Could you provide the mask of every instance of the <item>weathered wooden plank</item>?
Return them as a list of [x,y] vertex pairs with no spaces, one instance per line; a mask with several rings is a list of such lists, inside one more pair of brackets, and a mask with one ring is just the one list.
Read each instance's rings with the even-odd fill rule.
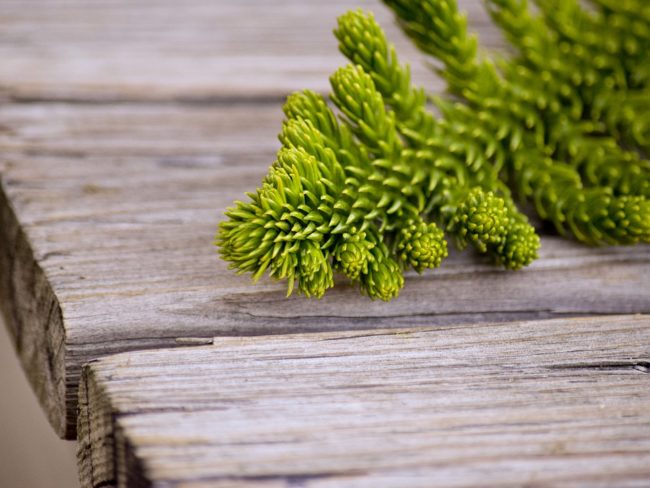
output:
[[505,487],[510,486],[644,486],[650,478],[650,316],[623,316],[496,324],[482,324],[357,333],[345,332],[253,338],[215,338],[214,346],[129,353],[104,358],[85,367],[80,393],[79,458],[83,486],[90,487],[114,483],[129,487],[278,486],[326,487],[333,486]]
[[63,353],[64,349],[64,331],[60,306],[49,281],[42,267],[38,264],[26,233],[19,223],[6,194],[2,190],[3,178],[0,172],[0,309],[3,313],[5,322],[31,385],[50,421],[60,436],[65,430],[66,415],[64,398],[66,389]]
[[647,247],[590,249],[554,236],[545,236],[540,260],[522,272],[503,272],[469,252],[453,253],[440,269],[421,276],[411,273],[400,298],[389,303],[370,302],[342,278],[322,301],[293,297],[286,300],[284,284],[267,280],[254,287],[247,276],[235,276],[217,256],[212,245],[213,233],[225,207],[258,184],[273,158],[281,116],[279,105],[217,104],[114,104],[10,104],[0,107],[0,118],[8,129],[0,137],[0,149],[7,159],[1,164],[2,214],[2,304],[24,365],[59,435],[74,436],[77,388],[81,364],[99,357],[127,350],[175,346],[189,338],[443,324],[601,314],[650,312],[650,254]]
[[[237,97],[277,97],[299,88],[326,89],[328,75],[342,62],[331,33],[336,17],[349,8],[358,7],[374,11],[405,58],[410,59],[415,67],[415,78],[431,87],[441,86],[434,76],[426,71],[416,51],[393,24],[391,15],[381,2],[374,0],[330,0],[323,2],[246,0],[232,1],[186,0],[180,9],[177,1],[135,2],[128,0],[113,0],[108,2],[21,0],[6,0],[0,3],[0,17],[3,21],[0,31],[0,86],[7,97],[20,100],[55,99],[86,100]],[[459,3],[470,11],[473,24],[480,28],[485,45],[491,47],[501,43],[496,29],[488,25],[485,11],[476,0],[464,0]]]

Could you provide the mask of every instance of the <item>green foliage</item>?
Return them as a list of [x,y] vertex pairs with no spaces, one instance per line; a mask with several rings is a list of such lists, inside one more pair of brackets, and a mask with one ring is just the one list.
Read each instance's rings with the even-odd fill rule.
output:
[[397,14],[398,22],[400,26],[422,51],[435,57],[444,63],[445,69],[438,72],[448,81],[452,91],[457,87],[463,87],[463,80],[474,80],[479,67],[476,58],[478,43],[476,36],[468,34],[466,27],[467,23],[466,17],[458,14],[454,1],[416,2],[409,0],[396,0],[385,3]]
[[[335,270],[345,275],[370,297],[389,300],[397,296],[404,283],[403,272],[409,269],[419,272],[438,267],[447,255],[446,233],[460,249],[469,245],[509,270],[521,268],[536,259],[540,240],[525,216],[517,210],[510,191],[530,201],[542,219],[552,222],[559,231],[588,244],[630,244],[650,240],[650,165],[640,154],[648,145],[647,83],[650,70],[645,52],[650,40],[650,15],[642,0],[593,0],[595,11],[584,11],[576,0],[537,0],[540,14],[531,13],[525,0],[485,0],[490,13],[519,51],[515,57],[495,63],[478,57],[478,39],[467,31],[467,18],[458,11],[455,0],[383,0],[396,14],[399,24],[421,49],[439,60],[436,70],[446,79],[453,98],[428,99],[423,89],[413,86],[408,66],[400,64],[395,50],[371,14],[353,10],[340,17],[335,32],[341,52],[352,62],[331,75],[329,100],[308,90],[290,95],[283,109],[286,116],[279,138],[283,146],[259,189],[226,211],[227,220],[220,224],[216,242],[222,255],[237,272],[286,280],[289,295],[296,285],[301,294],[320,298],[333,284]],[[432,100],[439,115],[428,110]]]
[[[647,112],[648,98],[640,93],[618,93],[610,87],[612,81],[594,68],[593,58],[584,56],[585,49],[581,47],[572,48],[568,42],[557,43],[541,19],[529,16],[525,0],[491,0],[487,2],[492,15],[507,32],[510,39],[523,49],[528,55],[500,65],[500,71],[488,60],[479,60],[476,56],[475,38],[467,34],[465,17],[457,11],[455,1],[424,1],[401,0],[385,2],[397,13],[405,30],[425,52],[433,54],[444,64],[440,71],[449,82],[450,90],[468,100],[475,108],[488,110],[497,121],[499,131],[505,131],[516,147],[522,142],[524,129],[531,133],[527,144],[535,143],[544,154],[573,165],[581,174],[587,186],[608,186],[618,194],[649,195],[650,164],[634,152],[622,149],[612,137],[604,137],[601,122],[611,129],[610,136],[636,141],[641,148],[645,144],[649,122]],[[445,10],[448,20],[443,26],[438,19],[425,13]],[[595,87],[600,87],[598,103],[589,104],[588,100]],[[582,93],[575,84],[588,86]],[[460,60],[454,56],[459,51],[465,53]],[[575,52],[583,54],[581,60],[574,59]],[[625,125],[627,118],[633,118],[632,123]],[[472,44],[472,49],[459,47]]]
[[[333,268],[338,269],[354,281],[371,297],[387,300],[396,296],[403,285],[402,268],[411,267],[420,272],[426,268],[438,266],[447,253],[444,236],[434,223],[424,224],[418,210],[425,202],[410,183],[412,177],[399,164],[392,166],[398,159],[399,143],[386,144],[373,132],[390,130],[390,116],[378,117],[372,126],[362,124],[366,139],[378,141],[372,151],[358,143],[348,125],[340,124],[323,98],[312,92],[306,91],[290,96],[284,108],[287,119],[279,136],[283,146],[262,185],[246,202],[239,202],[225,213],[228,219],[220,225],[217,241],[223,257],[239,272],[250,272],[258,279],[267,269],[270,276],[288,281],[290,294],[297,280],[299,291],[308,296],[322,297],[325,291],[333,285]],[[352,66],[339,71],[332,82],[340,97],[344,97],[343,84],[365,82]],[[349,116],[354,116],[352,109],[363,112],[373,101],[372,97],[357,106],[348,101],[346,106]]]
[[[601,39],[604,28],[617,38],[603,16],[586,12],[576,0],[537,0],[544,14],[533,16],[524,0],[487,0],[489,12],[520,52],[520,56],[511,63],[519,69],[528,70],[544,77],[543,89],[554,92],[556,112],[565,113],[574,121],[582,120],[591,122],[567,128],[557,121],[557,115],[547,121],[554,145],[565,154],[570,146],[572,157],[581,164],[624,167],[629,171],[642,169],[646,173],[650,172],[647,162],[642,162],[634,152],[620,150],[615,140],[601,137],[605,132],[614,139],[645,151],[650,150],[650,89],[632,86],[632,75],[626,68],[626,53],[614,46],[604,49],[601,43],[594,43],[594,35]],[[554,25],[569,33],[570,37],[558,39],[561,34],[553,31]],[[571,105],[571,110],[562,112],[562,105]],[[637,194],[650,191],[646,189],[636,189]],[[638,66],[642,60],[635,59],[634,66]],[[588,136],[595,134],[598,138]]]
[[[539,24],[545,24],[529,32],[513,37],[513,43],[521,47],[529,44],[548,43],[543,39],[550,37],[555,40],[555,50],[561,54],[560,62],[555,61],[557,54],[552,54],[552,61],[538,59],[530,64],[541,66],[540,60],[554,67],[564,68],[565,78],[571,81],[570,85],[583,101],[585,107],[584,116],[588,119],[601,122],[609,133],[627,146],[641,148],[647,155],[650,148],[650,58],[646,55],[650,47],[650,23],[649,4],[644,0],[626,0],[613,2],[609,0],[593,0],[595,11],[583,9],[578,0],[534,0],[543,14],[534,19]],[[530,63],[534,49],[523,49],[523,57]],[[501,25],[507,33],[510,29],[511,20]]]
[[577,0],[534,0],[544,15],[544,20],[560,43],[566,43],[564,49],[573,51],[584,59],[591,59],[593,67],[598,70],[607,70],[616,69],[629,88],[639,88],[647,85],[650,66],[650,61],[647,57],[647,49],[650,42],[650,5],[644,0],[590,0],[595,9],[591,11],[583,8]]
[[401,152],[421,174],[428,175],[424,182],[428,213],[438,220],[461,248],[471,243],[479,252],[487,253],[497,262],[510,269],[517,269],[528,264],[536,258],[539,240],[526,218],[518,212],[508,190],[497,177],[503,163],[503,153],[497,152],[498,142],[491,133],[486,132],[471,121],[450,117],[464,108],[438,100],[438,108],[448,116],[437,120],[427,109],[424,91],[411,85],[409,67],[400,65],[394,47],[388,43],[383,32],[372,15],[357,11],[350,11],[339,18],[335,33],[342,53],[370,76],[385,104],[395,115],[395,128],[409,150]]
[[[604,87],[611,83],[599,69],[583,70],[572,53],[581,50],[567,42],[558,42],[557,35],[547,28],[546,17],[534,17],[528,12],[525,0],[487,0],[492,17],[505,29],[509,39],[519,47],[522,56],[495,65],[488,59],[478,59],[475,39],[468,34],[465,16],[458,11],[455,0],[384,0],[396,14],[403,29],[423,51],[433,55],[442,63],[439,71],[448,80],[450,91],[463,99],[466,110],[445,114],[453,118],[462,116],[468,124],[480,126],[484,132],[495,134],[507,161],[506,177],[520,196],[529,198],[534,204],[540,216],[553,222],[558,230],[589,244],[626,244],[650,240],[647,223],[650,218],[645,197],[650,195],[650,164],[636,152],[623,149],[612,136],[603,133],[604,125],[589,117],[588,97],[580,91],[579,86]],[[607,39],[607,25],[601,25],[600,39]],[[580,35],[574,33],[574,42],[580,42]],[[435,13],[444,11],[444,17],[436,17]],[[630,134],[628,126],[620,130]],[[613,125],[625,124],[622,119]],[[566,18],[561,24],[571,24]]]

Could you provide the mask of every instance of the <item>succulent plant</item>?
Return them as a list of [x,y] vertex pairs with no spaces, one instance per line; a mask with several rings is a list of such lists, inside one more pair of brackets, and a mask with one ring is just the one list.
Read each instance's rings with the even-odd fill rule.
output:
[[334,283],[334,271],[345,275],[370,297],[389,300],[397,296],[404,283],[403,272],[411,268],[418,272],[438,267],[447,255],[446,234],[460,249],[469,245],[507,269],[519,269],[536,259],[540,241],[525,215],[517,209],[512,195],[531,201],[540,217],[553,223],[558,231],[588,244],[631,244],[650,241],[650,165],[643,155],[648,146],[648,81],[650,66],[644,50],[650,43],[650,13],[641,0],[593,0],[597,11],[586,11],[574,0],[537,0],[540,14],[531,13],[525,0],[486,0],[489,13],[519,51],[515,56],[495,62],[478,56],[478,39],[467,31],[467,21],[453,0],[383,0],[395,13],[399,24],[421,50],[439,60],[436,70],[447,82],[451,96],[432,98],[412,84],[409,66],[400,63],[395,50],[372,15],[358,10],[342,14],[334,31],[340,50],[352,63],[339,69],[330,78],[331,92],[327,98],[308,90],[289,95],[283,110],[286,116],[279,138],[283,146],[259,189],[227,210],[216,239],[222,256],[238,272],[287,280],[289,295],[295,287],[306,296],[320,298]]

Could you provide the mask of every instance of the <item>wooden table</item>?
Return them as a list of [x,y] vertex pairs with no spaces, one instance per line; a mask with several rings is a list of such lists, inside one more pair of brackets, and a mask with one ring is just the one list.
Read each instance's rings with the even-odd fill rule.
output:
[[[370,302],[343,280],[321,301],[284,297],[284,284],[265,280],[253,287],[248,277],[234,275],[217,256],[211,240],[225,207],[259,184],[278,147],[282,99],[291,91],[308,87],[326,93],[328,74],[344,62],[330,33],[337,16],[353,5],[373,9],[404,57],[413,63],[415,81],[437,91],[442,84],[423,67],[422,59],[394,27],[387,9],[372,1],[190,2],[109,2],[10,0],[0,3],[0,304],[28,377],[54,429],[62,437],[79,439],[79,466],[83,486],[516,486],[649,486],[650,477],[650,317],[650,266],[649,246],[590,249],[544,232],[541,259],[518,273],[500,271],[470,252],[454,253],[437,271],[408,275],[401,297],[389,303]],[[502,44],[476,1],[464,2],[487,47]]]

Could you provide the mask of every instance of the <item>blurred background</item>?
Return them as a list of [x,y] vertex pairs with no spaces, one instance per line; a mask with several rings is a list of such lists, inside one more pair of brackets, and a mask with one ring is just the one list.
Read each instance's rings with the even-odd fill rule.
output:
[[74,488],[79,486],[76,468],[76,442],[60,440],[54,433],[36,399],[22,369],[5,325],[0,315],[0,386],[2,390],[0,397],[0,488]]

